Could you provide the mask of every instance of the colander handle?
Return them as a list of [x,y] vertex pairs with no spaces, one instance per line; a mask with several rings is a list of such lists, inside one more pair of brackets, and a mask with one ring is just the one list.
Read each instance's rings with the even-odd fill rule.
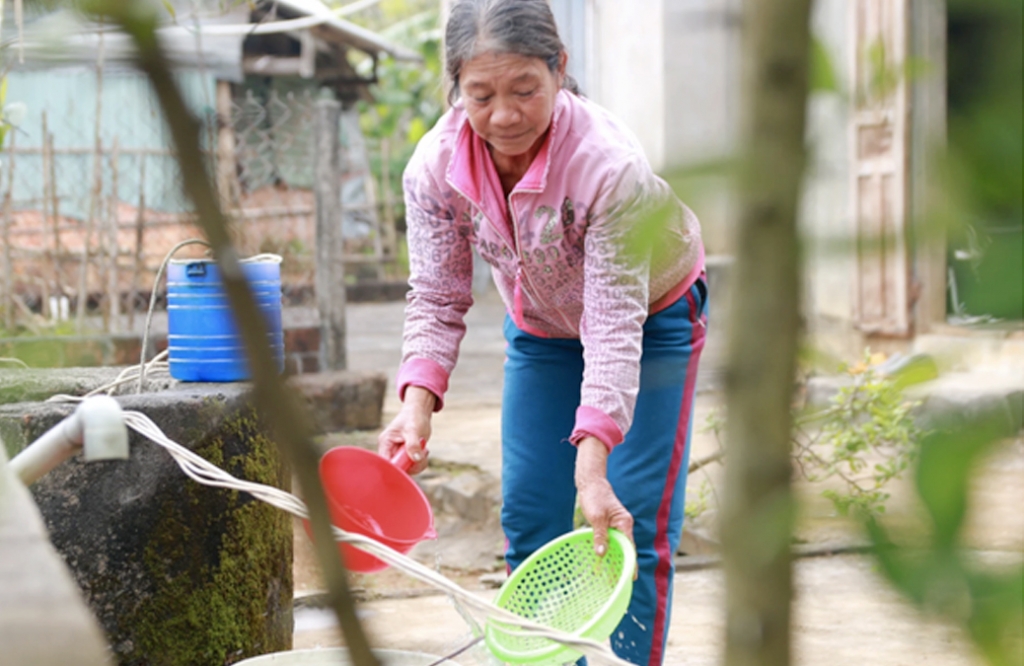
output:
[[[404,472],[408,472],[412,468],[415,463],[406,453],[406,446],[403,446],[389,461]],[[420,439],[420,445],[425,453],[427,447],[425,439]]]

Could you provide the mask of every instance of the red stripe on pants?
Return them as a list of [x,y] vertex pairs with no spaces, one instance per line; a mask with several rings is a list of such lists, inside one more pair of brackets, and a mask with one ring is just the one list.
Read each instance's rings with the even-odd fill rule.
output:
[[691,290],[686,295],[691,315],[694,333],[692,352],[688,363],[683,395],[683,401],[676,430],[675,446],[657,518],[657,530],[655,538],[655,547],[658,557],[655,573],[655,581],[657,604],[652,632],[652,641],[649,664],[654,666],[662,663],[665,639],[669,581],[673,573],[673,558],[667,532],[674,490],[683,460],[689,435],[699,357],[704,345],[704,329],[700,320],[700,312]]

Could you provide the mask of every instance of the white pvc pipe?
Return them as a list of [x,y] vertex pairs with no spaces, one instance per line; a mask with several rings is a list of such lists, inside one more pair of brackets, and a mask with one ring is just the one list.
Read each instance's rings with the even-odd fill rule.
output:
[[81,414],[83,425],[84,458],[87,462],[114,459],[129,459],[128,439],[128,430],[124,420],[124,413],[118,402],[108,395],[96,395],[86,399],[76,411]]
[[128,435],[120,405],[112,397],[103,395],[87,398],[78,407],[73,414],[56,425],[23,450],[11,460],[9,466],[15,474],[27,487],[69,458],[85,448],[85,460],[128,459]]

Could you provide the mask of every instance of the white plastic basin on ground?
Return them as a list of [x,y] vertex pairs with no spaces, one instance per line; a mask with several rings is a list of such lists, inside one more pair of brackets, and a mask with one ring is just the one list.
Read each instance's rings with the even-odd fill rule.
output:
[[[346,648],[323,648],[298,650],[268,654],[238,662],[235,666],[351,666],[352,662]],[[441,657],[417,652],[381,649],[372,651],[383,666],[428,666],[435,663]],[[445,666],[459,666],[456,662],[448,660],[441,663]]]

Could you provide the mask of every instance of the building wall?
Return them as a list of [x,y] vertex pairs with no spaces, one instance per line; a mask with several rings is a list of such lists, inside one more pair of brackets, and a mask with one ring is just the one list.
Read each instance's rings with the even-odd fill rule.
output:
[[665,109],[665,164],[690,166],[709,160],[720,159],[733,151],[738,130],[740,81],[740,9],[736,0],[665,0],[664,15]]
[[[92,64],[86,66],[15,70],[7,75],[7,102],[20,102],[26,106],[26,116],[13,138],[15,149],[14,160],[4,160],[3,187],[12,179],[13,210],[36,210],[41,208],[45,183],[52,175],[55,180],[60,215],[82,219],[89,216],[94,181],[93,176],[94,151],[98,130],[102,152],[102,186],[105,198],[111,196],[112,185],[116,178],[119,201],[138,202],[140,188],[146,191],[147,207],[164,212],[179,212],[186,209],[176,165],[170,153],[170,137],[146,76],[133,69],[110,66],[99,79]],[[185,71],[176,76],[188,103],[203,118],[213,113],[214,77],[208,73]],[[53,142],[54,164],[45,173],[42,153],[44,117]],[[142,170],[140,159],[144,153],[146,157],[144,189],[139,186]],[[118,157],[116,176],[112,158],[116,144]]]
[[568,53],[568,60],[567,71],[577,81],[585,95],[590,93],[590,82],[587,69],[588,61],[587,53],[590,42],[587,35],[589,7],[590,0],[551,0],[550,5],[556,21],[561,39]]
[[589,96],[621,119],[636,135],[655,169],[660,170],[666,163],[664,61],[664,0],[590,0],[590,17],[593,41],[588,54],[593,64],[588,68]]
[[813,32],[828,54],[838,85],[837,92],[815,92],[809,101],[807,121],[809,159],[801,212],[801,228],[808,242],[805,277],[805,309],[814,317],[848,325],[852,322],[854,287],[856,278],[855,243],[856,238],[850,199],[851,167],[848,96],[851,47],[846,22],[848,9],[846,0],[819,0],[815,5],[812,21]]
[[740,0],[665,0],[663,57],[665,64],[665,164],[662,171],[671,178],[679,194],[700,218],[708,254],[729,254],[733,253],[736,212],[734,194],[726,175],[709,173],[707,167],[728,158],[734,152],[739,129],[740,91]]

